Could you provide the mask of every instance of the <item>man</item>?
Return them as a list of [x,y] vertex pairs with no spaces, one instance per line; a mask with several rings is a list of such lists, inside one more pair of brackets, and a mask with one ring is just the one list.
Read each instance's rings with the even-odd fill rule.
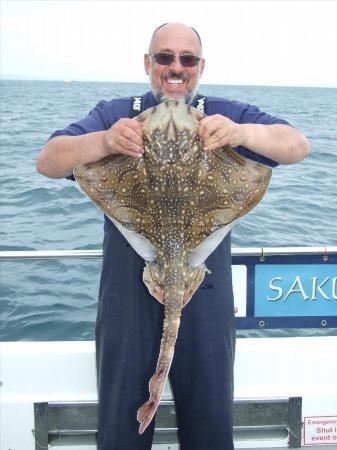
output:
[[[159,350],[163,312],[163,307],[150,296],[141,279],[144,262],[132,249],[108,219],[105,218],[104,252],[96,328],[96,343],[99,393],[99,421],[98,450],[150,450],[152,442],[154,423],[139,437],[135,413],[148,397],[148,381],[154,372]],[[175,400],[181,450],[233,450],[232,424],[233,368],[235,339],[234,310],[231,275],[230,236],[227,236],[207,260],[207,266],[211,271],[184,310],[170,373],[170,379]],[[271,166],[296,163],[309,153],[309,144],[305,137],[283,120],[274,118],[252,106],[236,102],[209,97],[206,106],[207,117],[200,121],[198,132],[206,152],[228,145],[232,146],[241,154]],[[141,159],[143,149],[141,124],[129,118],[131,98],[100,102],[86,118],[54,134],[38,156],[37,167],[42,174],[55,178],[70,176],[76,165],[98,160],[110,154],[120,153]],[[194,29],[182,24],[168,23],[156,28],[150,43],[149,51],[144,57],[145,70],[150,79],[152,91],[142,96],[142,110],[147,109],[167,98],[174,98],[196,106],[199,80],[205,67],[200,37]]]

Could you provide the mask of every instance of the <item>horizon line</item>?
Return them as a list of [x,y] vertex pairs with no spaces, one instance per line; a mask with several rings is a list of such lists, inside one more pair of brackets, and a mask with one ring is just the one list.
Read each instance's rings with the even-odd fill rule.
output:
[[[63,79],[41,78],[21,78],[17,75],[9,75],[5,76],[1,76],[0,81],[37,81],[62,82],[66,84],[79,83],[112,83],[135,84],[149,84],[148,81],[123,81],[101,80],[95,80],[73,79],[67,78]],[[306,85],[284,84],[239,84],[212,82],[206,82],[200,83],[201,89],[203,85],[204,86],[235,86],[258,87],[281,87],[308,88],[318,88],[337,89],[337,84],[336,86],[326,85]]]

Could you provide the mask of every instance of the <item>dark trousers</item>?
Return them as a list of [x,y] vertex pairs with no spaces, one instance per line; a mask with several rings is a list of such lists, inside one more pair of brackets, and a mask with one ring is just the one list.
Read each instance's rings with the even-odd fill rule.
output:
[[[163,318],[163,306],[149,294],[141,278],[144,262],[112,226],[105,236],[103,263],[96,328],[96,341],[99,399],[99,417],[98,450],[150,450],[154,431],[154,420],[142,435],[138,434],[137,410],[148,398],[148,382],[155,370],[159,351]],[[235,335],[229,252],[230,242],[229,238],[207,259],[207,266],[213,272],[205,275],[205,280],[183,311],[170,377],[176,407],[180,450],[233,450],[232,426],[233,374]]]

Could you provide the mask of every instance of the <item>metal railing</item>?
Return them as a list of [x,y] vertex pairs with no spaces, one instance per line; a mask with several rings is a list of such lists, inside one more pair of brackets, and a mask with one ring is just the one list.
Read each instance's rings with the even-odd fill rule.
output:
[[[320,255],[328,255],[333,253],[337,253],[337,246],[327,246],[325,247],[256,247],[248,248],[244,247],[240,248],[232,248],[232,256],[263,256],[286,255],[290,255],[294,254],[299,255],[307,255],[311,254]],[[40,250],[18,251],[0,251],[0,259],[47,259],[70,258],[101,258],[103,254],[102,250],[96,249],[98,250]]]
[[[233,405],[234,439],[238,441],[245,441],[251,444],[247,448],[257,448],[257,442],[265,441],[264,448],[274,448],[275,442],[283,441],[288,448],[300,448],[301,441],[302,397],[297,397],[284,398],[246,399],[235,400]],[[42,402],[34,404],[34,433],[36,445],[36,450],[48,450],[49,445],[66,445],[70,438],[73,445],[84,444],[94,444],[98,425],[97,402]],[[154,444],[174,444],[178,443],[175,405],[173,400],[161,400],[157,414],[154,440]]]

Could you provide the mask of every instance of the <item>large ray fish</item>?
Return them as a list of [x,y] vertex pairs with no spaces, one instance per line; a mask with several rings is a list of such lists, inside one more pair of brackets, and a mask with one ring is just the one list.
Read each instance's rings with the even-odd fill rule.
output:
[[204,261],[226,235],[235,220],[250,211],[262,198],[270,181],[271,170],[265,166],[244,158],[228,147],[205,153],[196,132],[198,123],[204,117],[198,110],[183,103],[170,99],[157,106],[147,110],[135,118],[143,125],[144,155],[140,160],[120,154],[113,155],[96,162],[77,167],[74,171],[75,177],[81,187],[95,204],[107,215],[146,262],[143,279],[151,294],[166,307],[160,351],[156,370],[149,383],[150,397],[138,411],[137,418],[140,423],[139,433],[143,433],[156,412],[172,361],[182,310],[202,281],[207,270]]

